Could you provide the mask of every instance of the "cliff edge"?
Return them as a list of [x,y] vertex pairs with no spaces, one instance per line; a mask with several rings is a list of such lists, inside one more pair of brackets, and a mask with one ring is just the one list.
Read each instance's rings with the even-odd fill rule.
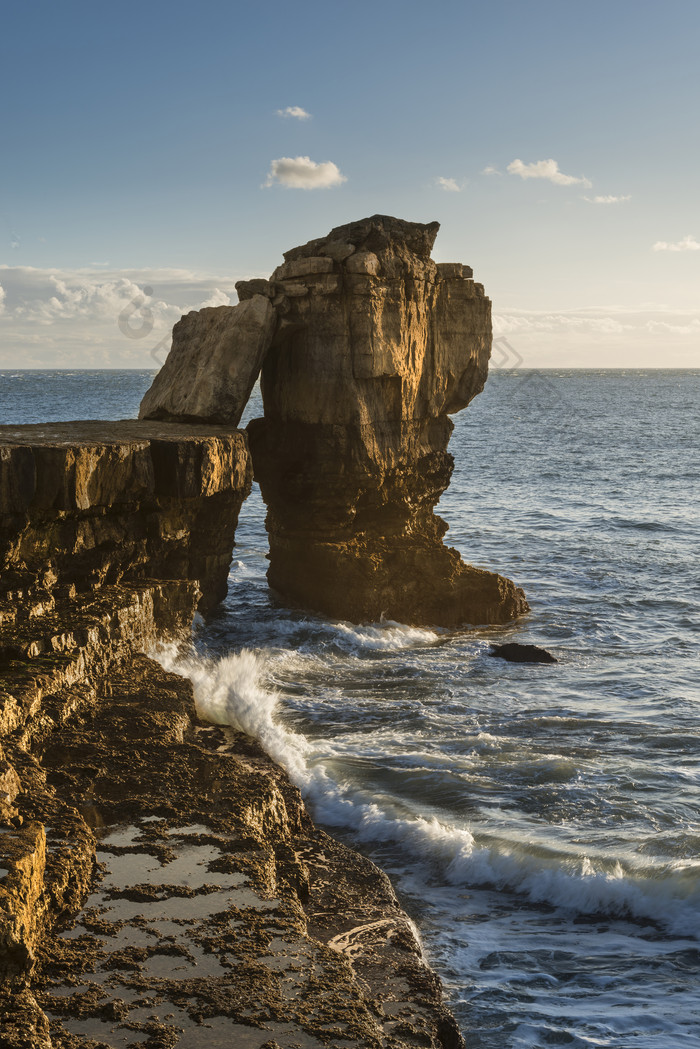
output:
[[253,739],[231,729],[209,725],[198,718],[192,684],[141,653],[158,641],[187,634],[196,608],[210,610],[223,593],[241,501],[250,489],[251,469],[245,434],[213,426],[88,422],[0,428],[0,1045],[5,1049],[97,1049],[143,1043],[151,1049],[228,1044],[247,1049],[414,1049],[461,1049],[463,1041],[441,998],[440,982],[424,962],[414,930],[385,876],[369,862],[314,827],[295,788]]

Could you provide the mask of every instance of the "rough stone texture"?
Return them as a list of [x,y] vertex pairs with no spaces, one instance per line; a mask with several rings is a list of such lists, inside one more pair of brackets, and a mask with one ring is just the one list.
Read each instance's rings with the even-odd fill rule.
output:
[[0,626],[8,627],[19,614],[30,619],[50,612],[57,598],[93,593],[104,586],[145,579],[196,580],[202,591],[200,611],[209,611],[225,596],[239,509],[251,488],[252,472],[245,434],[220,427],[141,422],[90,422],[0,427]]
[[0,428],[2,600],[0,604],[0,1045],[5,1049],[93,1049],[142,1043],[154,1049],[225,1044],[245,1049],[413,1049],[461,1049],[464,1044],[388,881],[373,865],[315,828],[285,775],[248,736],[202,723],[196,716],[191,685],[137,652],[188,629],[202,590],[212,604],[229,561],[238,508],[251,483],[245,435],[213,428],[132,423],[59,424]]
[[265,282],[255,281],[248,296],[236,306],[222,306],[189,312],[174,326],[172,348],[163,366],[141,402],[139,419],[178,420],[205,420],[237,426],[260,370],[264,356],[269,347],[277,325],[277,315],[265,293]]
[[442,1002],[440,983],[424,962],[411,923],[399,906],[388,879],[375,866],[313,827],[296,790],[253,740],[235,731],[204,724],[196,717],[191,684],[140,655],[112,672],[89,702],[71,703],[66,693],[60,706],[74,708],[71,716],[26,735],[23,747],[10,740],[23,785],[17,801],[19,813],[2,833],[0,896],[0,1045],[11,1047],[70,1049],[91,1038],[104,1047],[145,1037],[150,1046],[228,1044],[247,1049],[279,1048],[460,1049],[463,1040]]
[[355,620],[377,619],[382,615],[405,622],[447,625],[505,622],[528,610],[523,592],[501,576],[465,565],[457,552],[441,543],[447,526],[432,510],[449,482],[454,462],[446,450],[453,425],[447,416],[463,408],[484,388],[491,345],[490,303],[466,266],[434,263],[429,256],[439,227],[376,216],[335,229],[326,237],[285,253],[285,263],[272,274],[273,304],[282,319],[263,366],[262,383],[265,417],[248,425],[255,472],[268,508],[267,525],[270,541],[269,583],[284,599],[332,616]]

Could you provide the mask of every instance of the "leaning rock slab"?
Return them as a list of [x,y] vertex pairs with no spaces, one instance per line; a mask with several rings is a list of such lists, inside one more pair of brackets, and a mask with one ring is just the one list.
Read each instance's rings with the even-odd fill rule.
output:
[[259,374],[263,359],[272,341],[277,323],[277,314],[267,296],[255,293],[235,306],[222,306],[189,312],[174,326],[172,348],[165,363],[141,402],[139,418],[178,421],[207,421],[237,425]]

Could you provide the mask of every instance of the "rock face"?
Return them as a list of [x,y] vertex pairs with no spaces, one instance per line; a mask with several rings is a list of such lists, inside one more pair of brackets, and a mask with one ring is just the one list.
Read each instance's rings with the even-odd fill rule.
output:
[[209,611],[225,596],[238,514],[252,484],[252,469],[245,433],[214,426],[95,421],[13,427],[0,425],[0,625],[9,626],[20,607],[32,618],[51,612],[55,601],[71,595],[93,598],[105,586],[148,579],[193,581],[201,588],[200,611]]
[[140,1039],[155,1047],[226,1044],[254,1048],[335,1045],[397,1049],[464,1049],[464,1042],[443,1003],[438,978],[426,967],[410,921],[400,908],[388,879],[370,863],[314,827],[295,788],[255,741],[239,732],[203,723],[197,716],[192,685],[141,654],[155,642],[188,631],[198,601],[211,608],[224,587],[238,510],[251,485],[251,471],[245,434],[212,426],[95,422],[0,428],[0,1045],[5,1049],[47,1049],[80,1045],[126,1045]]
[[269,583],[284,599],[332,616],[358,621],[387,616],[407,623],[446,625],[505,622],[528,610],[523,592],[506,578],[465,565],[457,552],[441,543],[448,526],[432,511],[450,480],[454,461],[446,449],[453,426],[448,416],[466,406],[485,386],[491,342],[490,302],[466,265],[435,263],[429,256],[439,227],[377,216],[334,229],[327,237],[285,253],[285,260],[268,281],[236,285],[240,297],[268,295],[281,320],[261,370],[265,418],[251,422],[248,429],[256,477],[266,502],[270,552]]
[[264,356],[270,346],[277,324],[277,315],[268,298],[257,293],[235,306],[222,306],[189,312],[174,326],[172,348],[165,363],[142,401],[139,418],[144,419],[217,422],[237,426],[260,370]]

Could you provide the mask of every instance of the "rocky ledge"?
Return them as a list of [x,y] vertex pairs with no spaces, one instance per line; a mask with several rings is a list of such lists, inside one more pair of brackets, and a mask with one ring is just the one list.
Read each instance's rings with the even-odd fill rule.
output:
[[100,1049],[141,1045],[154,1049],[232,1045],[245,1049],[406,1049],[417,1046],[456,1049],[464,1043],[442,1001],[439,981],[424,962],[412,924],[399,906],[388,880],[372,864],[313,827],[296,789],[251,738],[198,719],[191,684],[140,653],[159,640],[187,635],[195,608],[211,609],[223,591],[240,503],[251,486],[246,434],[214,426],[96,422],[0,428],[0,565],[0,1045],[9,1049]]

